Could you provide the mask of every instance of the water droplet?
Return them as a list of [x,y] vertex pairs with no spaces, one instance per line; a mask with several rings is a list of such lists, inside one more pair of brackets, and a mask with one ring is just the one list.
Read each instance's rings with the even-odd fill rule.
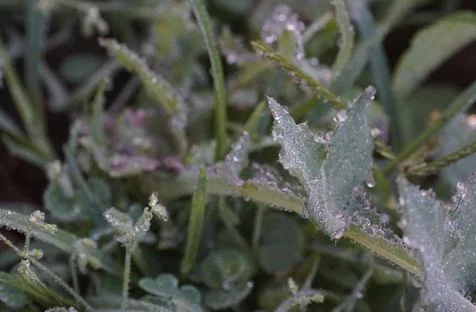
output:
[[372,188],[374,188],[376,184],[375,181],[374,177],[373,176],[369,176],[366,180],[366,183],[367,187]]

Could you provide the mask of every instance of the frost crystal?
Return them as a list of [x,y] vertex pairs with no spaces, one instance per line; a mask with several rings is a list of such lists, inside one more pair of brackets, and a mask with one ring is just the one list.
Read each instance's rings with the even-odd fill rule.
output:
[[440,312],[453,312],[476,311],[476,307],[464,296],[476,289],[476,242],[475,238],[476,232],[473,222],[468,221],[476,219],[476,177],[473,173],[466,183],[459,183],[457,187],[457,193],[464,192],[465,196],[459,196],[458,209],[454,210],[445,209],[444,204],[436,199],[433,193],[420,190],[417,186],[413,186],[403,179],[399,181],[400,194],[404,200],[404,221],[400,223],[404,231],[404,242],[417,251],[423,267],[424,280],[423,305],[427,306],[425,311]]

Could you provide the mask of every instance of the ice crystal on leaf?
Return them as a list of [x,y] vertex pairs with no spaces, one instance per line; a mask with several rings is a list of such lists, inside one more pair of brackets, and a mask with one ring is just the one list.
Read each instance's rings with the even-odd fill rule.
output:
[[307,216],[315,222],[330,236],[337,239],[341,237],[349,224],[354,213],[364,208],[365,204],[361,199],[361,184],[371,175],[373,143],[370,129],[367,119],[367,106],[374,96],[375,92],[373,88],[369,86],[357,100],[347,113],[345,120],[338,121],[338,125],[329,143],[324,140],[317,140],[306,124],[296,125],[294,121],[285,108],[280,105],[272,98],[267,99],[274,118],[273,137],[282,146],[279,158],[282,165],[294,176],[298,178],[305,188],[308,194],[307,205]]
[[458,199],[457,208],[447,209],[446,204],[437,200],[432,192],[420,190],[417,186],[412,185],[402,178],[399,181],[400,194],[403,205],[403,218],[402,227],[404,231],[404,241],[416,251],[421,261],[424,281],[423,285],[422,304],[424,311],[439,312],[459,312],[476,311],[476,307],[467,295],[476,289],[476,242],[475,237],[476,229],[473,222],[467,222],[476,218],[476,175],[472,174],[464,184],[458,184],[457,193],[464,192],[464,196],[457,195]]

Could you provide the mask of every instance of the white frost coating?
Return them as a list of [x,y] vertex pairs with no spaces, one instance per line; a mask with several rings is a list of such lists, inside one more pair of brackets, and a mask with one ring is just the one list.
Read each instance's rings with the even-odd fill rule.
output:
[[476,218],[476,178],[473,174],[465,184],[459,184],[457,193],[464,189],[465,195],[458,198],[458,209],[450,210],[446,208],[444,204],[437,200],[432,192],[422,191],[417,187],[410,184],[402,178],[399,182],[400,194],[404,199],[404,220],[401,224],[405,235],[405,243],[417,251],[423,267],[424,281],[423,301],[427,304],[425,311],[440,312],[475,312],[476,308],[471,302],[471,298],[467,295],[476,289],[476,242],[475,238],[476,230],[472,221]]
[[[285,108],[280,105],[272,98],[268,98],[268,103],[274,118],[273,137],[282,147],[279,157],[281,163],[291,174],[299,179],[308,193],[307,216],[313,220],[328,234],[335,239],[340,239],[350,222],[351,218],[356,218],[356,211],[363,210],[365,205],[362,199],[360,188],[355,188],[371,176],[373,141],[367,119],[367,107],[375,93],[374,88],[368,87],[353,107],[347,112],[345,118],[342,118],[328,145],[316,139],[306,124],[296,125],[294,121]],[[360,216],[362,221],[371,222],[364,217]]]

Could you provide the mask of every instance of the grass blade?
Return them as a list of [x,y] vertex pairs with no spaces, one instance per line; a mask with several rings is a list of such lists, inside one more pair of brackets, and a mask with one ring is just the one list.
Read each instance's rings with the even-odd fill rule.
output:
[[210,17],[202,0],[188,0],[191,4],[201,30],[208,52],[210,60],[214,85],[215,107],[215,129],[217,142],[215,156],[217,160],[223,158],[226,152],[227,137],[226,130],[227,113],[226,109],[227,105],[226,93],[223,68],[218,48],[218,46],[213,34]]
[[[401,128],[400,121],[396,107],[396,103],[390,83],[390,72],[387,59],[381,42],[378,42],[370,53],[370,65],[374,83],[378,91],[378,96],[390,121],[392,143],[396,150],[398,150],[401,144],[400,131]],[[356,22],[363,39],[364,40],[372,38],[376,36],[378,32],[374,23],[373,16],[366,3],[359,1],[348,1],[351,16]]]
[[99,39],[100,45],[104,47],[110,54],[114,56],[117,61],[129,71],[137,75],[140,79],[144,87],[150,96],[161,104],[163,108],[170,116],[185,106],[180,98],[170,84],[163,78],[157,75],[151,71],[143,60],[134,52],[124,45],[119,43],[114,39]]
[[199,174],[197,188],[193,195],[188,228],[186,248],[185,253],[181,265],[181,274],[188,274],[192,269],[194,265],[199,246],[204,221],[205,209],[207,197],[207,182],[206,169],[202,168]]
[[441,115],[441,117],[431,123],[412,141],[399,153],[398,153],[393,161],[389,163],[383,168],[383,172],[387,174],[393,170],[397,165],[411,156],[437,132],[444,126],[447,121],[454,117],[457,113],[462,112],[469,108],[476,100],[476,82],[473,82],[460,96],[453,101]]
[[335,9],[336,13],[336,19],[338,24],[342,42],[340,45],[338,54],[335,61],[333,65],[333,69],[337,76],[339,75],[345,67],[350,58],[351,58],[354,46],[354,40],[355,36],[354,29],[351,23],[347,9],[346,5],[345,0],[335,0],[331,2]]
[[265,58],[281,67],[289,74],[293,77],[298,79],[301,81],[313,90],[319,98],[323,100],[333,107],[337,109],[344,109],[348,106],[339,99],[336,95],[316,81],[313,77],[306,73],[297,66],[288,60],[283,56],[279,54],[274,51],[268,46],[260,42],[253,41],[252,45],[257,52]]
[[26,86],[33,103],[37,112],[37,117],[43,116],[42,107],[43,109],[40,79],[40,65],[46,32],[46,26],[47,20],[45,13],[40,9],[36,0],[26,0],[26,7],[27,13],[26,26],[27,32],[25,50],[25,68]]

